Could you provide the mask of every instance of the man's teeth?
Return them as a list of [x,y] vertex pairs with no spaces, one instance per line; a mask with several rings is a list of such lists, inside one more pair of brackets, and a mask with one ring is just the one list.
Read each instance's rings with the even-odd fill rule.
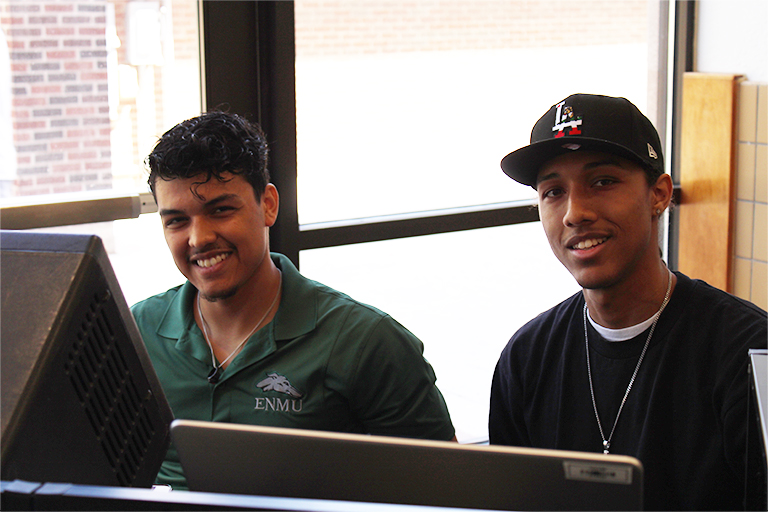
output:
[[607,238],[600,239],[591,239],[582,241],[572,247],[573,249],[577,249],[581,250],[588,249],[594,246],[601,244],[607,240]]
[[213,258],[202,260],[197,260],[196,263],[199,266],[205,268],[210,267],[214,265],[227,258],[229,254],[221,254]]

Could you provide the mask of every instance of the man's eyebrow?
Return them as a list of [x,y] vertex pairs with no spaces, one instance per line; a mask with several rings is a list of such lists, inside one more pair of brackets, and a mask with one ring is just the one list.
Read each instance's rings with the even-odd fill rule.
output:
[[541,183],[545,181],[559,177],[559,173],[554,172],[538,177],[537,176],[536,184],[537,186]]
[[233,199],[239,199],[239,195],[232,193],[225,193],[210,200],[205,202],[204,205],[205,207],[213,206],[222,202]]
[[[586,163],[582,168],[582,170],[586,171],[606,166],[615,166],[627,170],[626,166],[622,164],[622,160],[618,158],[607,157],[602,159]],[[559,173],[553,172],[537,177],[536,185],[548,180],[559,178]]]
[[626,170],[626,166],[622,164],[622,160],[618,158],[612,158],[608,157],[603,159],[590,162],[584,165],[584,170],[589,170],[594,168],[598,168],[604,166],[613,166],[621,168]]
[[185,213],[181,210],[177,209],[160,209],[158,212],[161,217],[165,216],[174,215],[178,215],[183,214]]
[[[205,202],[203,206],[209,208],[223,202],[233,199],[240,198],[237,194],[230,193],[226,193]],[[160,209],[158,212],[160,216],[177,215],[184,215],[186,211],[179,209],[168,208],[164,209]]]

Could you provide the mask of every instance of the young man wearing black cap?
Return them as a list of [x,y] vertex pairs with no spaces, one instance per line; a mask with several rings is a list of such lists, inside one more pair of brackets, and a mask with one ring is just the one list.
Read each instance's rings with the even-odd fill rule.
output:
[[765,474],[747,467],[747,461],[759,461],[759,440],[748,438],[748,348],[766,348],[767,328],[766,312],[754,305],[677,272],[670,271],[661,258],[658,244],[660,219],[672,200],[671,176],[665,174],[660,139],[651,122],[627,99],[578,94],[557,103],[534,125],[530,144],[504,157],[501,167],[508,176],[537,190],[542,224],[554,254],[584,289],[528,323],[514,335],[502,353],[493,378],[489,422],[490,443],[630,455],[644,463],[645,509],[739,509],[765,506]]

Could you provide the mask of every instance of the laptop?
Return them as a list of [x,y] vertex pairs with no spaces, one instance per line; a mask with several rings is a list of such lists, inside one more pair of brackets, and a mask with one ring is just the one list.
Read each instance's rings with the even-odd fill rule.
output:
[[752,377],[752,386],[751,391],[754,397],[752,403],[756,408],[760,426],[760,430],[764,449],[768,450],[768,350],[764,349],[750,349],[749,353]]
[[638,460],[629,456],[513,447],[469,445],[447,442],[184,420],[174,420],[171,431],[190,490],[238,494],[499,510],[642,510],[643,470]]

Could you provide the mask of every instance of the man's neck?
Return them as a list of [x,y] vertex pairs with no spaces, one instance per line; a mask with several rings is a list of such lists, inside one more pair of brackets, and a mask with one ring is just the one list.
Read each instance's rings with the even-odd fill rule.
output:
[[659,259],[659,268],[650,274],[645,275],[642,280],[637,279],[625,281],[609,288],[584,290],[584,294],[591,318],[600,325],[612,329],[619,329],[634,326],[648,319],[658,312],[664,300],[671,278],[671,287],[674,288],[676,278]]
[[195,303],[195,319],[202,330],[202,320],[205,320],[209,340],[218,358],[218,348],[225,353],[235,348],[251,333],[268,324],[274,317],[279,306],[281,291],[281,273],[271,261],[268,269],[250,283],[240,289],[233,295],[229,297],[211,301],[198,297]]

